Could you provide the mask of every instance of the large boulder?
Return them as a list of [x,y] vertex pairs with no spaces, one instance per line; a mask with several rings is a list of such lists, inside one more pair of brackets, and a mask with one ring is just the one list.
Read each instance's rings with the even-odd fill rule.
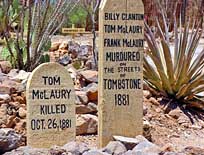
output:
[[89,134],[93,134],[97,133],[98,121],[98,120],[97,116],[89,114],[86,114],[82,115],[77,115],[76,128],[76,134],[79,135]]
[[15,133],[13,129],[7,128],[3,128],[1,129],[0,130],[0,154],[5,152],[10,151],[17,148],[21,143],[21,135],[19,135],[16,133]]

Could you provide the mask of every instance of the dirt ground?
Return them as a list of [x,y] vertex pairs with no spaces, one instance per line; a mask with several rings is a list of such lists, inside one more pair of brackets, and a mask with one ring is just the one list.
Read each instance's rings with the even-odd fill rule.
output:
[[[144,120],[148,120],[151,126],[151,130],[150,131],[152,139],[152,142],[158,145],[162,148],[167,148],[171,151],[181,152],[184,148],[189,147],[197,147],[204,148],[204,123],[202,118],[197,118],[200,116],[196,115],[187,116],[190,112],[187,111],[187,115],[183,112],[175,114],[176,115],[180,118],[172,118],[176,116],[170,116],[173,113],[177,113],[174,111],[179,111],[177,110],[173,110],[169,114],[165,114],[164,106],[160,105],[154,105],[156,104],[149,101],[149,100],[145,99],[144,104],[144,108],[147,112],[144,116]],[[90,135],[86,136],[77,136],[77,141],[79,141],[83,142],[87,144],[91,147],[93,148],[97,148],[97,146],[98,140],[97,142],[98,136],[96,135]],[[191,122],[191,118],[192,120],[194,122]]]

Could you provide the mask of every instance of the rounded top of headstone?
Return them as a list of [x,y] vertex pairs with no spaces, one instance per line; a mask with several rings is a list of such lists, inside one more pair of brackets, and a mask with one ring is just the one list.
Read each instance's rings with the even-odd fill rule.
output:
[[[36,86],[38,85],[39,87],[39,83],[43,82],[41,81],[39,81],[39,76],[45,75],[46,76],[61,76],[62,79],[67,81],[71,81],[68,83],[72,85],[69,86],[73,87],[73,82],[69,73],[63,66],[57,63],[44,63],[40,65],[34,69],[30,76],[28,80],[27,89],[32,83],[32,86]],[[35,80],[36,79],[38,80]]]

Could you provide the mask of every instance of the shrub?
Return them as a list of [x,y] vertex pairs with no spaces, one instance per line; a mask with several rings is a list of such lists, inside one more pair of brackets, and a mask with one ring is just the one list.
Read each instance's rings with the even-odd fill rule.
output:
[[[170,33],[168,29],[168,23],[165,16],[163,11],[161,9],[162,22],[160,23],[156,17],[156,21],[157,33],[158,37],[156,37],[156,34],[152,32],[150,27],[146,23],[145,26],[146,31],[145,38],[149,47],[147,54],[144,59],[144,78],[147,84],[151,87],[162,93],[163,95],[171,98],[179,103],[186,104],[191,107],[195,107],[204,110],[204,48],[196,57],[195,53],[197,49],[199,42],[203,32],[203,20],[201,16],[199,22],[194,20],[192,28],[190,28],[190,20],[186,20],[185,24],[182,26],[180,17],[179,23],[174,15],[174,31],[173,33],[175,37],[174,42],[172,47],[170,40]],[[174,47],[174,50],[171,48]]]

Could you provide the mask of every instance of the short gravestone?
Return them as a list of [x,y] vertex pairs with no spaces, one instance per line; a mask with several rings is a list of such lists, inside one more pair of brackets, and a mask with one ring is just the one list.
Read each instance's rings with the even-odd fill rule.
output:
[[27,112],[28,110],[27,119],[27,145],[37,148],[47,148],[56,145],[62,146],[68,142],[75,140],[75,94],[74,90],[73,81],[70,76],[68,72],[65,68],[60,65],[56,63],[45,63],[36,68],[32,73],[28,81],[26,90],[27,104]]
[[143,99],[143,60],[144,38],[144,8],[142,0],[103,0],[100,7],[99,22],[99,40],[100,44],[99,62],[99,128],[99,146],[103,147],[112,139],[113,135],[125,136],[130,137],[134,137],[139,134],[142,134],[143,128],[143,107],[142,103]]

